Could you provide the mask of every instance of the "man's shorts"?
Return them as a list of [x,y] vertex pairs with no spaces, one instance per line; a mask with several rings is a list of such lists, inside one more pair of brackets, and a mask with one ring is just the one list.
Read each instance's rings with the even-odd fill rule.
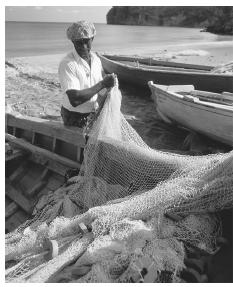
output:
[[61,109],[61,115],[65,126],[76,126],[80,128],[84,128],[85,127],[87,123],[88,117],[91,114],[89,113],[83,113],[73,112],[68,110],[62,106]]

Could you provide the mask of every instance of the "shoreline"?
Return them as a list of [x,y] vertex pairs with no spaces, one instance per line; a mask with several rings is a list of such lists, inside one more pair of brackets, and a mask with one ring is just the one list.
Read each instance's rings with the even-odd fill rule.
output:
[[[145,51],[142,53],[132,53],[132,51],[121,51],[117,52],[113,50],[111,51],[96,51],[97,53],[133,56],[150,57],[160,60],[163,60],[175,62],[180,62],[194,64],[217,66],[222,64],[227,63],[233,60],[232,49],[233,51],[233,41],[220,41],[218,42],[208,42],[188,44],[176,44],[172,46],[168,45],[163,47],[158,47],[153,51]],[[57,53],[33,55],[17,56],[6,56],[4,60],[11,62],[19,61],[23,61],[30,65],[42,65],[49,70],[53,69],[58,66],[59,62],[69,51],[62,53]]]

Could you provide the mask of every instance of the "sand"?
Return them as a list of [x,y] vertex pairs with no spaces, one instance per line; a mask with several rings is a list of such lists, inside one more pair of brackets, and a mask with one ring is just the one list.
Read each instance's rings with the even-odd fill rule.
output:
[[[6,59],[5,74],[6,72],[5,85],[5,101],[8,111],[12,109],[23,114],[44,118],[48,118],[61,121],[60,112],[60,107],[62,100],[62,93],[59,84],[57,72],[59,62],[64,55],[60,54],[52,55],[26,57]],[[189,132],[168,126],[159,120],[156,114],[152,100],[133,87],[121,87],[123,97],[121,110],[127,119],[149,146],[153,148],[183,150],[182,143]],[[220,41],[210,45],[207,43],[200,45],[190,47],[189,45],[176,47],[157,51],[149,56],[158,59],[179,62],[200,64],[214,66],[232,61],[232,55],[233,41],[223,46]]]

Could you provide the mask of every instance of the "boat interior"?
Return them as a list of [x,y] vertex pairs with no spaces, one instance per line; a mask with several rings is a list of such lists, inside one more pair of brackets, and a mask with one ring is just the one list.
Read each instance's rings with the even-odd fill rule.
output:
[[[233,93],[227,92],[217,93],[205,91],[197,90],[196,91],[193,85],[168,85],[170,86],[162,85],[158,85],[156,84],[155,86],[162,90],[167,92],[170,93],[176,93],[180,95],[188,97],[191,100],[196,98],[203,102],[206,102],[219,104],[229,106],[233,106]],[[153,81],[149,83],[153,85]]]
[[146,69],[155,70],[163,70],[167,71],[168,69],[172,71],[186,72],[195,73],[193,72],[200,73],[209,73],[213,67],[211,66],[200,65],[181,63],[166,61],[161,61],[150,58],[129,57],[125,56],[103,55],[106,58],[110,60],[115,61],[122,64],[133,67]]
[[[6,129],[5,178],[6,182],[5,201],[5,232],[7,233],[11,231],[31,217],[33,209],[40,197],[46,194],[50,191],[54,191],[65,182],[65,175],[68,170],[79,170],[83,157],[83,149],[85,141],[80,130],[76,128],[65,128],[62,123],[28,117],[18,118],[7,113],[6,122]],[[78,160],[74,161],[75,157]]]

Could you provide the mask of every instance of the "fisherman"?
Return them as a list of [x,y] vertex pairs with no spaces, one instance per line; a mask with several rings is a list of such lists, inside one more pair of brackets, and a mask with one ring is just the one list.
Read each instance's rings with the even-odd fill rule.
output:
[[59,67],[59,79],[64,95],[61,110],[61,115],[65,126],[76,126],[81,128],[85,127],[89,115],[96,112],[101,104],[106,99],[106,88],[110,88],[114,86],[115,78],[113,74],[105,75],[104,74],[101,62],[99,58],[95,53],[91,52],[92,43],[95,35],[96,35],[96,30],[93,24],[86,21],[78,21],[67,28],[67,38],[72,41],[74,47],[72,52],[66,55],[61,61]]

